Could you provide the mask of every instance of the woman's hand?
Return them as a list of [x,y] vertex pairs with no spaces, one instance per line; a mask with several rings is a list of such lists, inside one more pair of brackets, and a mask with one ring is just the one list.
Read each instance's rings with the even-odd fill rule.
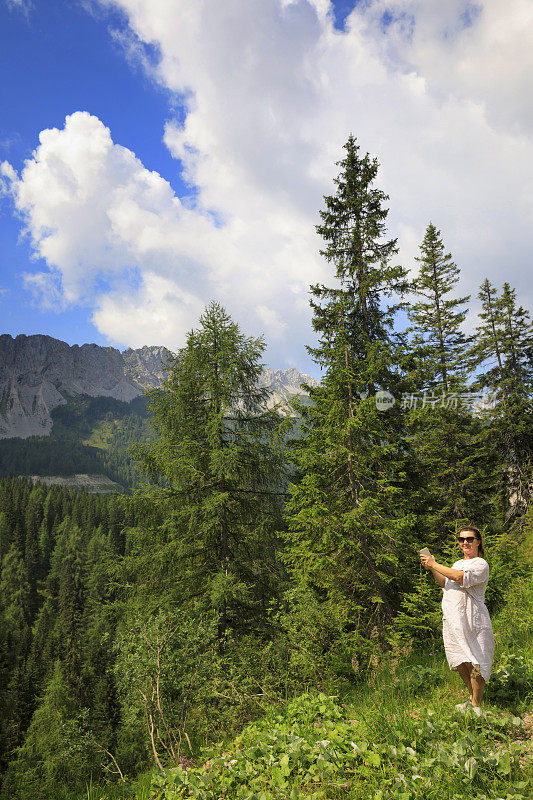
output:
[[455,581],[462,585],[463,581],[464,571],[447,567],[438,563],[433,555],[421,555],[420,559],[423,566],[431,570],[438,584],[444,589],[445,578]]

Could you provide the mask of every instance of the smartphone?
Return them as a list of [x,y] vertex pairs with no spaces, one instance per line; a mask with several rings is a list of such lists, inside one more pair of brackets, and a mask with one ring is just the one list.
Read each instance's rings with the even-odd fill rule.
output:
[[426,547],[424,547],[419,551],[419,555],[422,556],[430,556],[431,554],[430,550]]

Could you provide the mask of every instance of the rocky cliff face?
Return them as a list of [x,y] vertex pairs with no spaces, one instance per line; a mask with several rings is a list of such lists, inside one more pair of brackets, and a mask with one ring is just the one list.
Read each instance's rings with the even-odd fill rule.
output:
[[159,387],[162,383],[164,376],[163,366],[170,352],[164,346],[145,346],[136,350],[129,348],[122,353],[124,363],[125,373],[129,379],[136,385],[143,387]]
[[[80,394],[95,396],[108,396],[128,402],[142,393],[145,388],[160,387],[164,378],[163,364],[169,351],[160,346],[147,346],[134,350],[130,348],[121,353],[118,349],[90,344],[70,346],[64,342],[45,335],[19,336],[13,338],[8,334],[0,336],[0,438],[18,437],[25,438],[36,435],[49,435],[52,428],[51,411],[57,406],[65,403],[67,397]],[[298,385],[303,381],[317,383],[294,369],[283,371],[264,370],[262,382],[275,390],[273,400],[282,400],[301,392]]]
[[301,388],[301,384],[305,383],[311,386],[318,386],[318,381],[294,368],[283,370],[273,370],[265,367],[261,376],[259,383],[264,386],[268,387],[273,391],[268,406],[272,406],[280,402],[289,401],[296,395],[301,397],[306,394]]
[[25,438],[34,435],[48,435],[52,427],[50,412],[58,405],[65,403],[68,396],[83,394],[94,396],[109,396],[128,402],[143,392],[144,388],[161,385],[163,375],[161,364],[166,349],[159,347],[145,347],[139,350],[129,350],[122,354],[118,349],[90,344],[70,346],[64,342],[45,335],[18,336],[14,339],[8,335],[1,335],[0,340],[0,438],[15,437]]

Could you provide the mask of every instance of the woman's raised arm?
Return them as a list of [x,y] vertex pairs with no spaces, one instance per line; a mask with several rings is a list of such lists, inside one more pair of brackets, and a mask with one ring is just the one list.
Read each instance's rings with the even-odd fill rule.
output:
[[438,585],[442,588],[444,588],[445,584],[445,577],[434,569],[435,568],[430,567],[430,568],[435,579]]
[[427,568],[431,570],[438,584],[443,587],[445,583],[445,577],[458,582],[461,586],[463,582],[464,571],[447,567],[436,562],[434,556],[430,555],[431,556],[421,556],[421,563]]

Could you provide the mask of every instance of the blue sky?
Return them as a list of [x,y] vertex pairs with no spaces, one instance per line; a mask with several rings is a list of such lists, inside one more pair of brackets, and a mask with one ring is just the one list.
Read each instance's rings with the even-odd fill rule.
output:
[[517,288],[522,302],[531,309],[529,242],[533,203],[533,115],[528,98],[533,69],[533,20],[529,0],[510,0],[505,10],[494,0],[474,4],[465,0],[375,0],[368,2],[313,0],[208,0],[196,5],[184,0],[0,0],[0,163],[0,309],[2,333],[45,333],[75,344],[89,341],[121,347],[162,343],[176,350],[207,301],[219,299],[250,334],[266,333],[270,366],[313,369],[304,349],[312,340],[307,290],[311,282],[331,280],[331,273],[318,254],[320,243],[314,231],[323,194],[331,192],[336,163],[350,130],[381,163],[380,183],[390,196],[389,230],[400,242],[399,260],[411,269],[428,221],[434,221],[462,271],[461,293],[473,295],[470,329],[475,323],[477,289],[486,276],[499,285],[506,278]]
[[[0,160],[8,159],[18,171],[37,145],[39,132],[45,128],[62,127],[66,116],[76,110],[86,110],[102,119],[111,129],[116,140],[136,153],[143,162],[163,175],[180,195],[185,191],[176,162],[162,142],[161,129],[174,100],[168,92],[147,78],[140,66],[131,65],[124,56],[124,49],[109,33],[123,24],[123,14],[114,10],[93,7],[90,12],[80,3],[64,0],[39,0],[29,6],[26,13],[0,0],[0,64],[3,77],[1,89]],[[34,270],[38,262],[33,262],[30,244],[21,234],[20,221],[13,215],[10,202],[5,198],[0,208],[0,284],[7,292],[0,300],[1,332],[13,335],[43,333],[74,343],[92,342],[109,345],[108,337],[98,331],[90,321],[88,309],[76,306],[58,311],[41,309],[22,286],[21,273]]]

